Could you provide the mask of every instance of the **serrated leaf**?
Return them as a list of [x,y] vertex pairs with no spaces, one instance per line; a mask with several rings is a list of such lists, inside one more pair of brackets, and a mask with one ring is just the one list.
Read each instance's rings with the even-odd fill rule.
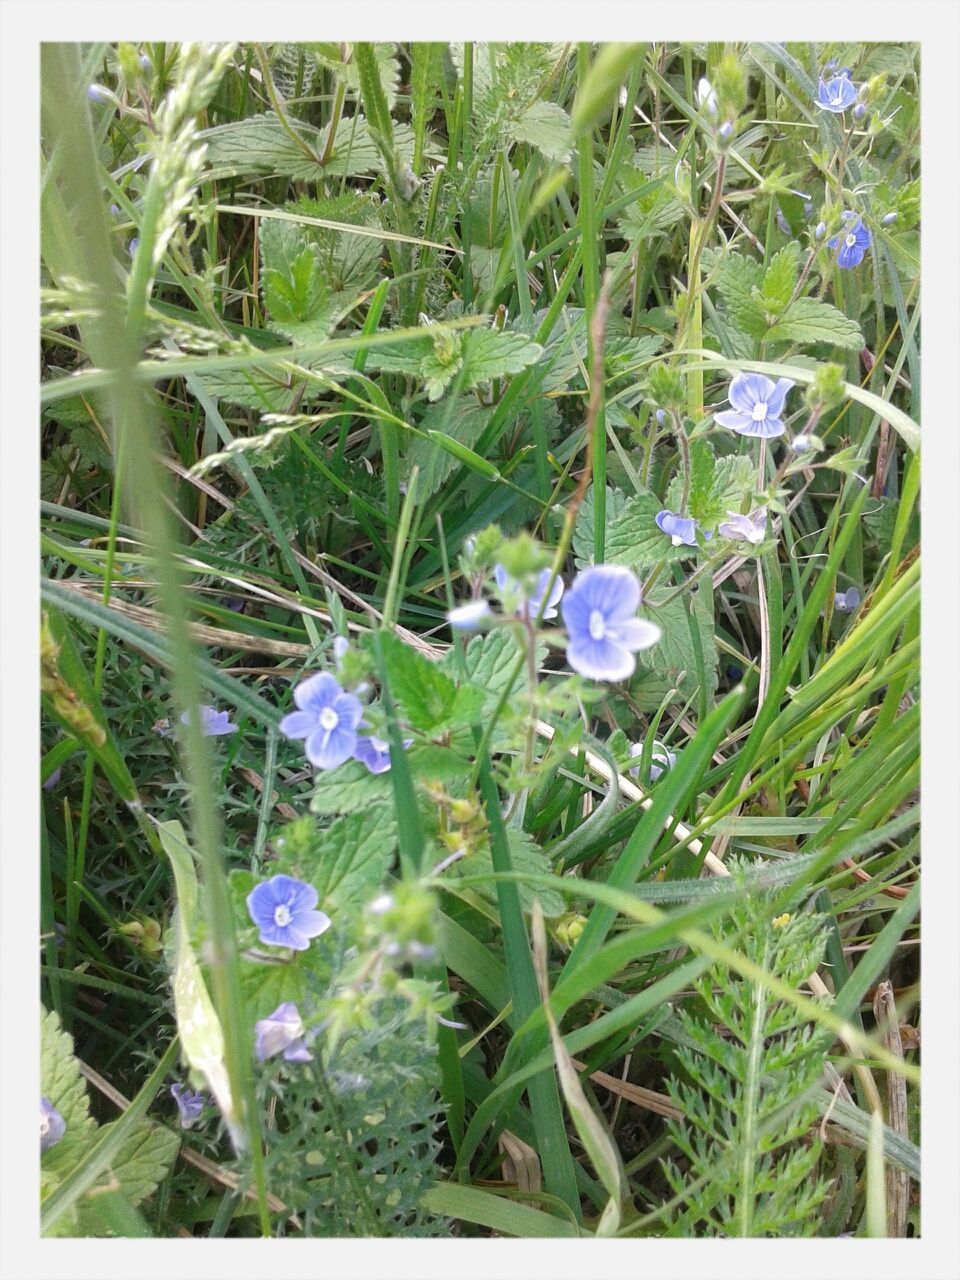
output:
[[[513,870],[518,873],[537,875],[551,874],[553,869],[548,855],[529,834],[516,828],[508,828],[507,833]],[[559,892],[517,881],[523,910],[531,912],[534,900],[539,898],[544,916],[551,918],[562,914],[567,905]],[[494,869],[490,851],[487,847],[453,864],[446,874],[451,877],[455,867],[464,876],[492,874]],[[469,886],[486,900],[497,905],[496,881],[492,879],[484,884]]]
[[[626,499],[621,495],[611,501],[611,495],[619,492],[608,489],[608,517],[604,561],[609,564],[625,565],[640,574],[661,561],[669,563],[697,554],[697,548],[686,546],[673,547],[672,540],[656,526],[656,516],[666,505],[652,493],[645,492]],[[582,566],[593,563],[593,540],[592,501],[585,500],[578,519],[574,539],[578,562]],[[587,499],[592,499],[592,489],[588,492]]]
[[[122,1142],[110,1166],[111,1182],[117,1181],[120,1191],[136,1206],[151,1194],[166,1175],[179,1149],[179,1138],[174,1131],[148,1121],[143,1121],[133,1129]],[[118,1121],[102,1126],[99,1134],[101,1138],[117,1127]],[[87,1193],[91,1197],[96,1195],[95,1189]],[[85,1215],[81,1207],[81,1222]]]
[[[523,650],[510,628],[500,627],[488,634],[472,638],[466,648],[464,658],[468,678],[472,685],[484,691],[487,711],[491,711],[510,683],[510,678],[519,658],[523,656]],[[442,663],[444,669],[454,674],[460,673],[455,654],[451,649]],[[526,677],[522,668],[509,690],[516,693],[524,687]],[[538,663],[543,661],[546,650],[541,645],[538,651]]]
[[[660,607],[651,610],[648,615],[661,628],[662,634],[658,643],[653,649],[637,653],[637,672],[631,684],[631,693],[644,711],[655,710],[671,687],[678,687],[678,696],[684,700],[696,693],[699,683],[698,669],[693,636],[697,635],[703,660],[707,699],[711,699],[717,688],[719,658],[715,636],[712,593],[708,584],[694,593],[677,597]],[[689,617],[685,601],[689,601]]]
[[791,241],[773,256],[764,275],[761,292],[765,304],[776,313],[782,312],[789,302],[796,287],[799,273],[800,244],[796,241]]
[[397,828],[391,804],[379,804],[342,817],[317,834],[308,853],[299,858],[297,874],[318,889],[320,908],[332,916],[352,905],[363,902],[370,893],[381,885],[394,859],[397,845]]
[[516,331],[507,330],[500,332],[490,329],[477,329],[467,332],[464,344],[464,389],[468,390],[484,382],[519,372],[538,361],[543,354],[543,348],[526,335]]
[[508,123],[507,130],[513,141],[530,144],[548,159],[564,163],[571,157],[573,145],[570,119],[565,110],[556,103],[547,101],[536,101],[526,108],[519,116]]
[[329,289],[323,275],[316,249],[307,243],[295,223],[277,219],[263,219],[260,228],[263,300],[272,318],[276,320],[301,322],[315,319],[328,297]]
[[[342,46],[333,42],[306,42],[303,48],[314,55],[321,64],[331,69],[354,94],[359,93],[360,85],[358,72],[355,60],[344,61],[342,57]],[[371,45],[384,94],[390,111],[395,106],[400,80],[400,74],[396,44],[383,42]]]
[[[209,176],[217,178],[250,175],[280,175],[299,181],[317,181],[324,177],[352,177],[378,172],[382,165],[381,158],[365,118],[360,114],[340,119],[327,165],[319,164],[327,138],[324,132],[301,121],[290,121],[291,127],[306,145],[307,151],[298,145],[272,112],[204,130],[199,136],[207,143],[206,161],[210,168]],[[414,141],[411,126],[400,124],[395,127],[395,142],[401,159],[409,163],[412,158]]]
[[90,1145],[97,1127],[89,1112],[89,1102],[85,1083],[75,1057],[72,1037],[62,1030],[59,1018],[55,1011],[44,1009],[41,1019],[40,1048],[40,1097],[46,1097],[64,1119],[66,1128],[61,1140],[42,1154],[42,1168],[46,1181],[54,1182],[77,1162],[84,1149]]
[[768,329],[764,336],[767,341],[788,341],[806,344],[822,342],[849,349],[860,349],[864,341],[859,325],[832,305],[813,298],[800,298],[795,301],[778,323]]
[[389,773],[373,774],[360,762],[351,760],[333,770],[320,771],[316,774],[314,792],[310,804],[311,812],[323,816],[351,813],[376,803],[388,800],[392,795],[392,785]]
[[437,665],[413,650],[394,635],[388,633],[381,637],[391,692],[399,706],[403,717],[413,728],[429,731],[443,722],[452,709],[456,695],[456,685]]
[[767,330],[767,321],[764,309],[757,301],[753,291],[760,290],[764,274],[762,264],[735,252],[722,256],[716,251],[704,251],[703,260],[710,279],[719,291],[734,322],[744,333],[752,337],[762,337]]
[[[457,398],[451,407],[450,402],[428,408],[420,424],[423,431],[432,432],[441,426],[447,437],[470,449],[476,442],[490,417],[491,409],[478,403],[474,396]],[[430,498],[460,464],[460,460],[452,449],[436,438],[428,440],[417,437],[411,444],[405,459],[407,478],[414,466],[419,468],[418,493],[422,501]]]

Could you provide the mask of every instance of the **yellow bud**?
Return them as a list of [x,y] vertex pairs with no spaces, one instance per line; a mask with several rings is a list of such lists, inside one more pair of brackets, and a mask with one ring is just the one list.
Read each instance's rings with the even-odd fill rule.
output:
[[783,913],[773,919],[772,923],[774,928],[780,928],[786,925],[790,921],[791,917],[790,913]]

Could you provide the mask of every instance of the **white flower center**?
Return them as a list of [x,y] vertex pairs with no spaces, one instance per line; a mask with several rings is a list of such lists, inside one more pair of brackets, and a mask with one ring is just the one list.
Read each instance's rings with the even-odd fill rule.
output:
[[605,619],[603,614],[598,608],[591,611],[589,619],[589,632],[592,639],[596,640],[600,640],[604,638],[606,631]]
[[289,907],[284,904],[280,904],[275,908],[274,915],[275,924],[279,927],[284,927],[290,924],[292,917]]
[[752,412],[752,419],[756,422],[765,421],[767,414],[767,404],[762,402],[754,405]]
[[336,729],[339,723],[339,717],[335,711],[330,707],[324,707],[319,715],[319,722],[322,728],[329,733]]
[[675,534],[671,537],[672,546],[680,546],[683,540],[679,535]]
[[41,1114],[40,1121],[40,1129],[41,1137],[46,1135],[50,1129],[50,1120],[47,1115]]

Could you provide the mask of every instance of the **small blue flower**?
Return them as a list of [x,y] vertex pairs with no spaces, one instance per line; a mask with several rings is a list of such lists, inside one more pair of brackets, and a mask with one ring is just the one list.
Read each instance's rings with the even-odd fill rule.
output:
[[[222,736],[231,734],[237,731],[238,726],[229,720],[229,711],[218,712],[214,707],[203,704],[200,708],[201,718],[201,731],[204,736]],[[190,722],[190,711],[185,711],[180,718],[180,723],[186,727]]]
[[659,426],[664,426],[667,421],[667,412],[662,408],[657,408],[655,412],[655,418]]
[[[662,742],[654,740],[652,747],[649,778],[651,782],[656,780],[663,774],[671,769],[676,763],[676,754],[668,750]],[[642,755],[644,747],[644,743],[636,743],[631,746],[631,758],[636,758]],[[639,763],[628,771],[631,776],[639,777],[640,767]]]
[[883,215],[880,220],[881,225],[888,226],[893,224],[898,219],[898,212],[894,210]]
[[716,93],[710,82],[705,78],[701,78],[698,83],[696,91],[696,101],[699,108],[704,110],[710,115],[715,117],[718,113],[718,102]]
[[776,437],[784,433],[785,427],[781,419],[787,393],[795,385],[792,380],[781,378],[775,384],[762,374],[749,373],[738,373],[729,384],[728,399],[733,409],[714,413],[715,421],[720,425],[742,435],[769,438]]
[[333,769],[352,756],[357,743],[357,727],[362,715],[362,705],[356,696],[346,693],[331,674],[324,672],[313,676],[300,683],[294,691],[294,700],[298,710],[284,716],[279,725],[280,733],[291,739],[305,739],[305,753],[311,764],[320,769]]
[[42,785],[45,791],[52,791],[58,786],[61,780],[62,772],[62,767],[57,767]]
[[718,526],[718,533],[723,537],[733,540],[745,540],[755,546],[760,544],[764,539],[766,532],[767,513],[765,507],[749,515],[728,512],[729,519]]
[[858,216],[851,211],[845,211],[842,216],[848,224],[841,235],[830,238],[827,242],[829,248],[837,250],[836,261],[839,268],[847,269],[859,266],[872,243],[871,233]]
[[312,1060],[313,1056],[307,1047],[304,1024],[296,1004],[292,1002],[284,1002],[267,1018],[257,1021],[255,1028],[255,1055],[260,1062],[282,1053],[284,1060],[294,1062],[306,1062]]
[[204,1095],[200,1092],[193,1092],[189,1090],[188,1086],[180,1083],[175,1083],[170,1087],[170,1092],[176,1103],[178,1109],[181,1128],[186,1130],[191,1128],[199,1119],[205,1104]]
[[792,451],[798,454],[802,454],[822,448],[822,441],[817,437],[806,432],[797,435],[791,443],[791,447]]
[[447,622],[453,630],[472,632],[481,630],[492,617],[490,606],[486,600],[476,599],[451,609],[446,614]]
[[138,251],[140,242],[138,237],[132,237],[129,243],[128,248],[129,257],[130,256],[132,260],[136,255]]
[[54,1146],[61,1140],[66,1131],[66,1123],[59,1111],[55,1108],[47,1097],[41,1097],[40,1104],[40,1149],[42,1153]]
[[636,663],[634,652],[652,646],[661,638],[660,628],[635,616],[641,597],[641,585],[635,574],[625,567],[610,565],[590,566],[580,573],[563,599],[561,609],[569,637],[566,655],[570,666],[582,675],[599,680],[623,680],[633,673]]
[[[354,753],[354,758],[364,764],[370,773],[380,774],[389,770],[391,766],[390,746],[388,742],[371,733],[366,735],[359,735]],[[414,739],[403,739],[404,748],[408,747]],[[365,722],[361,721],[359,727],[366,727]]]
[[726,121],[721,124],[718,130],[718,136],[720,140],[726,142],[733,136],[733,125],[730,121]]
[[844,592],[836,592],[834,598],[834,609],[838,612],[845,613],[854,611],[859,607],[862,598],[860,590],[855,586],[851,586]]
[[349,638],[339,635],[334,638],[332,649],[334,657],[335,664],[338,670],[342,670],[342,662],[345,655],[349,649]]
[[[523,612],[525,605],[531,620],[536,618],[551,576],[551,570],[547,567],[539,573],[534,590],[529,596],[525,596],[521,585],[517,580],[510,576],[503,565],[497,564],[493,570],[501,601],[505,610],[511,613],[518,614]],[[557,616],[556,606],[564,592],[564,583],[558,574],[554,581],[540,621],[550,620]]]
[[89,100],[96,102],[107,102],[112,98],[112,94],[105,87],[95,83],[91,83],[87,88],[86,95]]
[[[655,522],[661,531],[671,537],[672,545],[676,547],[682,545],[697,546],[696,534],[700,527],[695,519],[687,517],[682,517],[668,510],[662,510],[655,516]],[[712,533],[700,530],[707,541],[712,537]]]
[[247,897],[246,901],[250,915],[260,932],[260,941],[267,945],[284,947],[299,951],[307,950],[311,940],[325,932],[331,926],[331,920],[325,913],[314,909],[318,900],[318,892],[313,886],[279,873],[269,880],[257,884]]
[[859,101],[853,110],[853,118],[860,121],[866,114],[867,109],[865,104]]
[[776,221],[778,226],[783,233],[787,235],[791,235],[791,229],[782,209],[778,206],[776,214]]
[[815,228],[814,235],[817,240],[821,239],[825,233],[826,229],[826,222],[820,220]]
[[854,103],[857,97],[857,89],[847,74],[847,69],[843,69],[840,73],[825,81],[821,76],[814,104],[834,114],[841,114]]

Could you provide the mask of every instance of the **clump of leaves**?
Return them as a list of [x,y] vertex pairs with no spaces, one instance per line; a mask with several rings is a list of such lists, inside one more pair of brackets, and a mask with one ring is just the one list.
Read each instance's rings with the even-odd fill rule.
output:
[[[748,981],[718,962],[695,983],[702,1013],[695,1015],[685,1010],[678,1016],[685,1037],[676,1054],[685,1079],[672,1079],[668,1091],[685,1118],[668,1122],[670,1134],[685,1158],[684,1167],[672,1160],[664,1163],[665,1176],[681,1203],[671,1222],[670,1233],[754,1237],[812,1235],[818,1225],[816,1212],[830,1185],[816,1176],[822,1145],[807,1136],[819,1113],[808,1095],[823,1070],[823,1039],[794,1005],[777,998],[761,980]],[[820,964],[826,942],[822,917],[807,913],[774,917],[769,894],[749,896],[731,913],[724,932],[760,970],[795,988]]]

